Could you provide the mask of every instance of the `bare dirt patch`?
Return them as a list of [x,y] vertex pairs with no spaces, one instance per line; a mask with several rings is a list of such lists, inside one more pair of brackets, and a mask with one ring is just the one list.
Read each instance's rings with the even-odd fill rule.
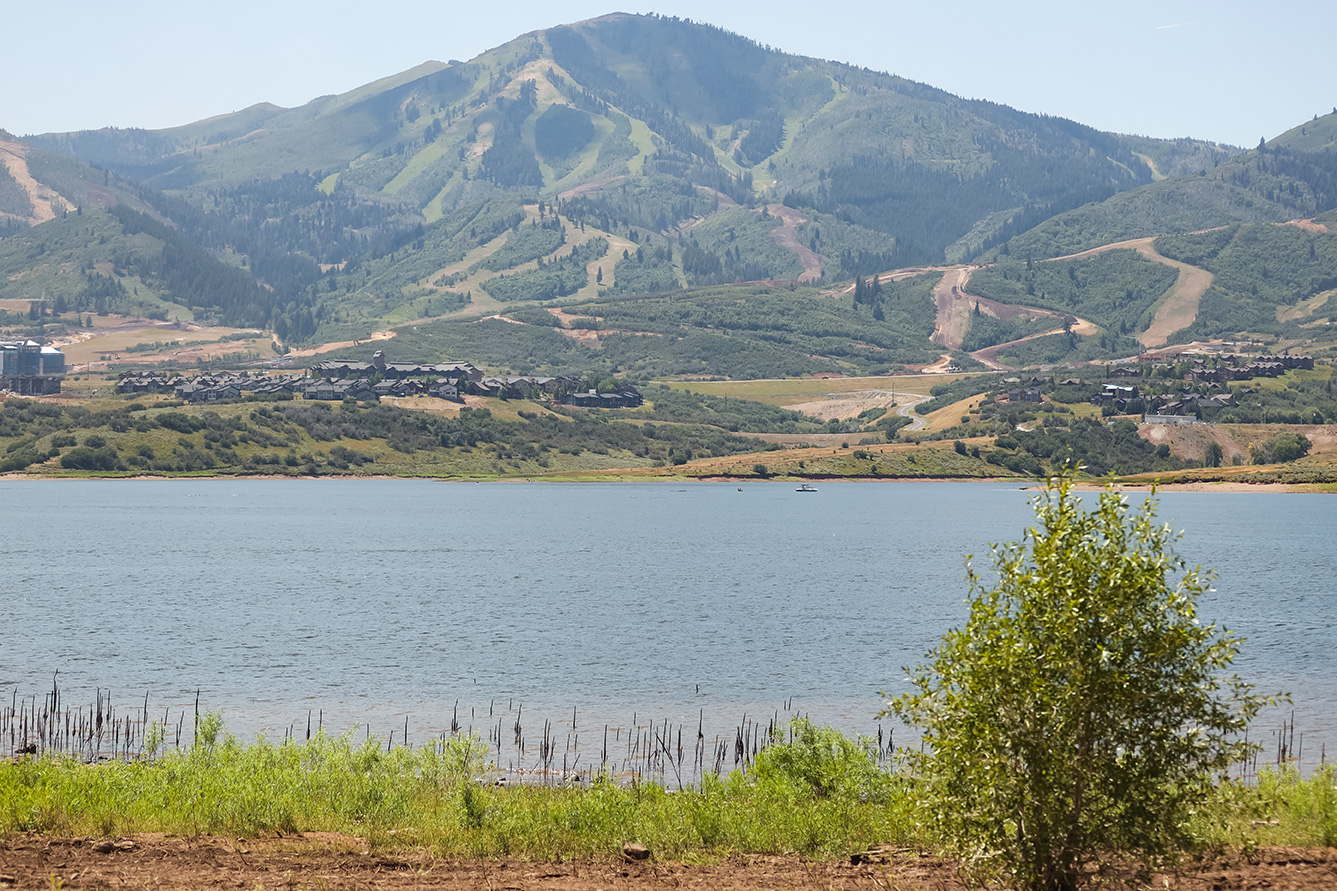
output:
[[1138,338],[1145,347],[1157,347],[1165,345],[1174,333],[1187,327],[1195,321],[1201,298],[1214,280],[1214,275],[1206,270],[1163,257],[1148,243],[1137,250],[1148,258],[1172,267],[1179,271],[1176,282],[1157,307],[1152,323]]
[[851,392],[827,394],[819,398],[787,404],[787,408],[798,411],[820,420],[845,419],[854,418],[868,410],[878,408],[893,409],[899,402],[908,399],[917,401],[922,397],[912,397],[904,393],[896,394],[888,390],[868,390]]
[[74,209],[74,205],[54,190],[39,182],[31,175],[26,160],[28,147],[20,143],[8,141],[0,141],[0,165],[4,166],[17,183],[26,193],[32,206],[32,213],[25,221],[34,225],[54,219],[56,215]]
[[[813,861],[791,856],[733,856],[719,863],[693,864],[654,861],[495,861],[439,859],[426,850],[371,851],[361,838],[330,833],[308,833],[278,838],[236,839],[205,837],[191,839],[144,835],[129,839],[64,839],[25,835],[0,840],[0,888],[31,891],[56,887],[138,889],[310,888],[521,889],[528,891],[594,891],[598,889],[670,889],[693,888],[746,889],[901,889],[919,891],[963,891],[966,887],[953,864],[914,849],[887,848],[870,856],[833,861]],[[1337,885],[1337,848],[1265,848],[1248,857],[1230,856],[1191,864],[1176,872],[1156,877],[1152,886],[1169,891],[1257,889],[1280,891],[1327,891]]]
[[[556,319],[567,326],[577,319],[586,318],[592,318],[586,314],[585,316],[569,313],[557,307],[545,307],[548,312]],[[603,321],[600,317],[594,316],[595,321]]]
[[1310,455],[1296,463],[1298,467],[1310,464],[1329,464],[1337,462],[1337,425],[1218,424],[1141,424],[1138,435],[1156,445],[1166,444],[1170,446],[1172,453],[1182,458],[1201,460],[1204,456],[1208,445],[1213,442],[1222,446],[1224,465],[1231,465],[1237,457],[1245,464],[1239,472],[1257,469],[1249,466],[1251,456],[1250,447],[1282,432],[1304,434],[1312,443]]
[[362,345],[372,341],[382,341],[394,338],[398,332],[391,330],[373,332],[366,340],[359,340],[335,342],[328,343],[293,351],[288,354],[293,357],[309,357],[319,354]]
[[953,363],[952,356],[948,353],[943,353],[937,361],[920,369],[920,373],[925,374],[946,374]]
[[[589,346],[599,346],[599,340],[602,335],[609,334],[615,334],[633,336],[648,336],[659,337],[664,335],[653,332],[646,332],[615,329],[557,328],[558,332]],[[548,312],[565,325],[569,325],[577,319],[591,318],[588,316],[571,314],[554,307],[548,307]],[[595,321],[602,322],[601,317],[594,317]]]
[[[151,364],[165,361],[194,362],[246,351],[269,353],[270,336],[256,330],[225,327],[204,327],[193,324],[180,324],[126,316],[94,316],[94,328],[78,329],[52,340],[51,344],[64,352],[70,371],[91,370],[99,362],[114,361],[126,364]],[[159,343],[161,348],[131,351],[132,346]],[[248,338],[224,340],[240,334],[250,334]]]
[[426,396],[409,396],[405,397],[381,397],[382,403],[392,405],[405,409],[445,415],[457,415],[463,407],[481,407],[477,405],[470,406],[469,400],[483,401],[481,397],[463,396],[464,402],[458,402]]
[[1250,458],[1248,445],[1259,437],[1238,435],[1234,427],[1205,424],[1186,425],[1144,424],[1139,427],[1139,434],[1148,441],[1158,446],[1164,444],[1169,446],[1173,454],[1184,459],[1202,460],[1210,443],[1218,443],[1222,448],[1223,462],[1230,465],[1237,457],[1246,463]]
[[783,204],[770,204],[766,206],[768,213],[781,219],[782,225],[770,231],[771,236],[778,246],[796,255],[802,264],[803,271],[796,281],[806,283],[820,280],[822,273],[821,258],[812,250],[798,241],[796,233],[797,226],[808,222],[808,218]]
[[1295,226],[1309,232],[1320,233],[1326,233],[1330,231],[1326,225],[1315,221],[1311,219],[1296,219],[1280,225],[1288,225]]
[[1052,258],[1043,262],[1055,262],[1076,259],[1084,259],[1115,250],[1140,250],[1144,246],[1150,245],[1154,241],[1154,237],[1142,237],[1103,245],[1071,254]]
[[937,308],[936,326],[931,337],[932,342],[951,350],[959,349],[970,326],[973,303],[964,290],[974,267],[965,266],[947,270],[933,292]]

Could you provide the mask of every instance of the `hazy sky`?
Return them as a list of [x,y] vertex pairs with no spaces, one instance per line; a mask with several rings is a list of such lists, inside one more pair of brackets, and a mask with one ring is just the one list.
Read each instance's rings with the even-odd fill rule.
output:
[[352,3],[341,0],[233,0],[211,5],[162,0],[71,0],[61,3],[12,3],[5,16],[5,77],[0,89],[0,128],[23,134],[107,126],[164,128],[267,101],[290,107],[320,95],[341,92],[431,59],[467,59],[525,32],[611,12],[656,12],[715,24],[791,53],[835,59],[904,76],[970,98],[988,99],[1027,111],[1067,117],[1101,129],[1163,137],[1189,136],[1248,146],[1337,107],[1337,84],[1328,59],[1337,41],[1337,7],[1329,0],[1277,0],[1271,3],[1116,0],[1106,3],[981,0],[838,3],[744,0],[667,0],[654,5],[612,4],[610,0],[456,2],[452,0],[386,0]]

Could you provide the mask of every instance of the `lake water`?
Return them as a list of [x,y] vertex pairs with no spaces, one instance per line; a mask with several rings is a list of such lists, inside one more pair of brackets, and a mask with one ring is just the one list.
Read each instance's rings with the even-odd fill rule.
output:
[[[818,494],[798,494],[786,483],[592,484],[206,480],[0,482],[6,516],[4,636],[0,641],[0,694],[42,697],[56,671],[67,702],[91,702],[98,686],[127,708],[150,698],[150,712],[191,708],[196,691],[238,734],[304,728],[308,711],[322,713],[326,728],[368,727],[383,737],[410,717],[410,740],[442,732],[457,714],[462,727],[493,728],[522,709],[527,724],[549,718],[582,728],[663,719],[729,730],[743,718],[797,712],[859,732],[874,731],[881,690],[899,691],[903,672],[965,615],[964,555],[987,568],[990,542],[1016,540],[1032,519],[1029,491],[987,483],[821,483]],[[1337,741],[1337,639],[1333,631],[1336,498],[1309,495],[1172,493],[1160,495],[1160,517],[1186,533],[1178,549],[1187,562],[1217,569],[1217,583],[1199,611],[1249,638],[1235,668],[1263,690],[1290,690],[1308,756]]]

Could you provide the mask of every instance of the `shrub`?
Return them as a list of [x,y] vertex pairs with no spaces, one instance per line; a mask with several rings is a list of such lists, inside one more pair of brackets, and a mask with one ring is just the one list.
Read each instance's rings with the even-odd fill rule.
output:
[[1285,463],[1296,460],[1307,455],[1313,443],[1303,434],[1282,432],[1251,448],[1253,464]]
[[169,412],[158,414],[155,419],[162,427],[181,433],[191,433],[200,429],[204,425],[198,419],[181,412]]
[[1252,751],[1238,735],[1266,701],[1240,680],[1222,675],[1238,651],[1240,640],[1196,618],[1196,604],[1209,579],[1190,569],[1176,583],[1167,577],[1185,570],[1169,546],[1169,528],[1155,524],[1152,500],[1130,516],[1125,499],[1107,487],[1093,512],[1085,512],[1066,478],[1050,484],[1035,502],[1038,524],[1024,540],[995,550],[996,586],[987,590],[972,569],[968,575],[973,594],[965,629],[950,632],[911,677],[914,691],[889,702],[889,710],[923,728],[927,751],[918,760],[929,790],[930,811],[967,861],[1000,869],[1018,886],[1035,891],[1071,891],[1089,878],[1091,865],[1124,853],[1150,862],[1189,844],[1187,816],[1213,792],[1213,776]]
[[20,471],[41,460],[39,455],[28,448],[5,456],[0,462],[0,473],[6,473]]
[[758,780],[781,779],[794,784],[815,798],[843,798],[857,801],[884,800],[891,794],[892,777],[878,766],[869,745],[851,739],[833,728],[819,727],[807,718],[795,717],[790,724],[791,738],[790,742],[772,744],[759,752],[751,772]]
[[94,449],[86,446],[82,446],[73,449],[61,457],[61,467],[68,469],[95,471],[114,471],[122,468],[116,450],[109,446]]

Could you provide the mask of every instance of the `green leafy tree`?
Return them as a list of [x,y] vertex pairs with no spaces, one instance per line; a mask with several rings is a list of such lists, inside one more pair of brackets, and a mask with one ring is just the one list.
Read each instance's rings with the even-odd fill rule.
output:
[[1187,816],[1210,793],[1215,777],[1253,750],[1240,736],[1247,723],[1268,700],[1227,671],[1242,640],[1197,618],[1196,604],[1209,578],[1174,555],[1169,528],[1156,523],[1152,500],[1134,512],[1110,486],[1089,513],[1071,491],[1071,479],[1052,481],[1035,503],[1038,523],[1022,541],[995,548],[996,587],[987,588],[972,568],[970,617],[964,629],[950,631],[910,677],[914,691],[889,702],[887,710],[922,728],[926,747],[918,762],[940,827],[967,862],[1032,891],[1069,891],[1086,883],[1094,864],[1112,865],[1124,855],[1145,864],[1188,845]]
[[1251,448],[1253,464],[1285,463],[1296,460],[1307,455],[1312,447],[1312,442],[1303,434],[1282,432]]

